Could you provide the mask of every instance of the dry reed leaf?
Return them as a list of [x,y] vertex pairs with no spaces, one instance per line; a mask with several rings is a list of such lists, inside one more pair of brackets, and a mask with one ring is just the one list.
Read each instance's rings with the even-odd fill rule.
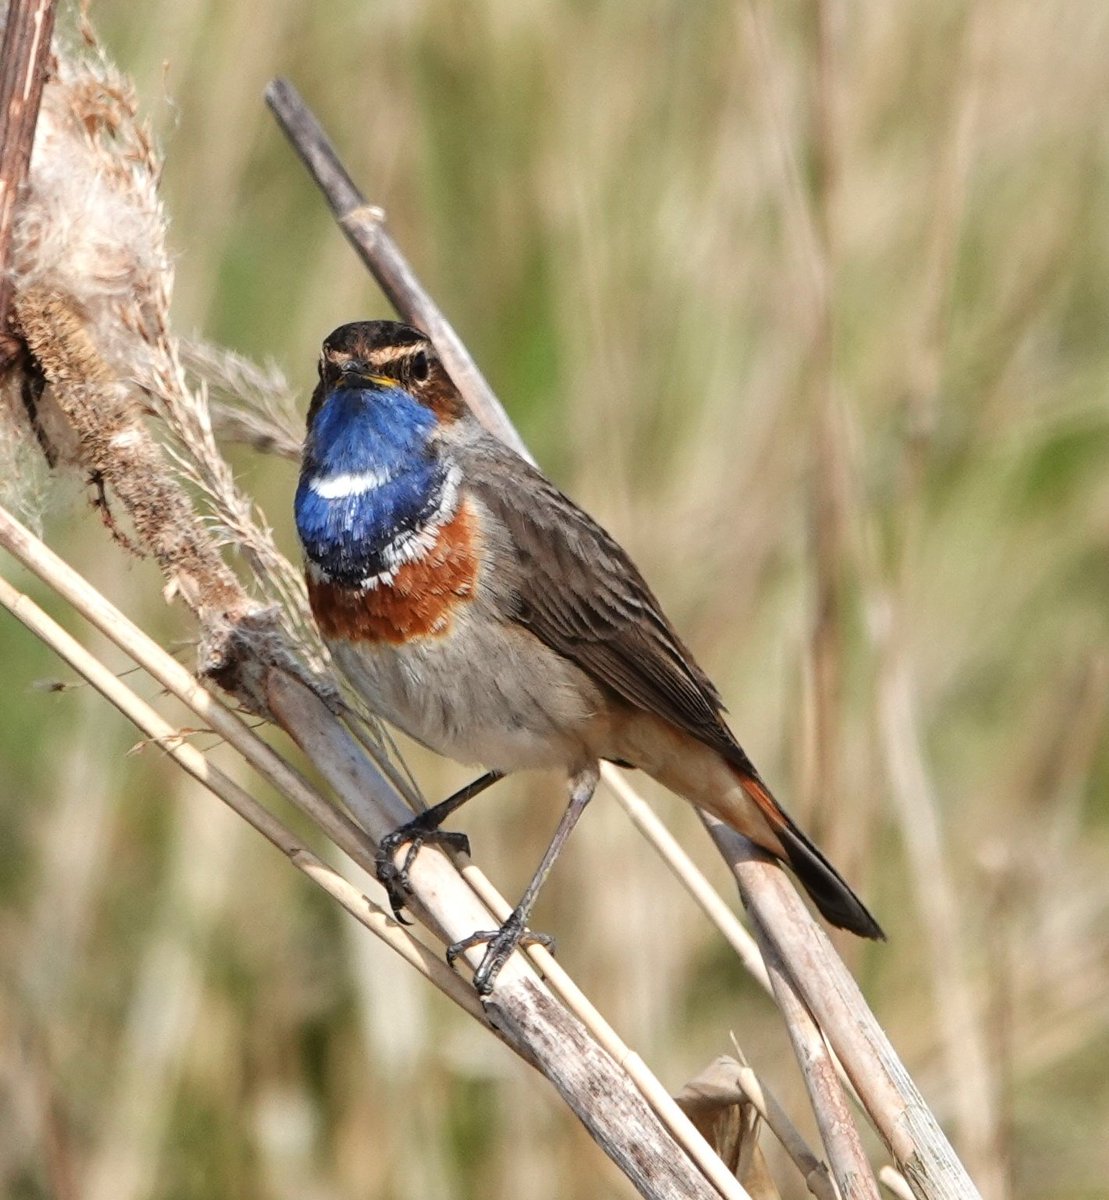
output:
[[781,1195],[774,1182],[760,1146],[754,1145],[750,1164],[746,1171],[740,1178],[753,1200],[781,1200]]
[[[747,1064],[737,1045],[738,1060],[729,1056],[718,1057],[683,1090],[679,1103],[692,1105],[702,1111],[705,1120],[711,1123],[715,1113],[725,1113],[730,1106],[748,1107],[760,1117],[764,1125],[777,1139],[801,1175],[810,1193],[819,1200],[835,1200],[836,1192],[828,1167],[808,1146],[770,1090]],[[752,1195],[775,1194],[765,1192],[772,1186],[761,1149],[752,1136],[752,1152],[740,1165],[745,1174],[739,1177]],[[730,1126],[726,1124],[701,1132],[711,1141],[715,1137],[725,1140],[730,1134]]]
[[[757,1162],[762,1162],[757,1145],[761,1121],[758,1113],[736,1086],[727,1069],[728,1060],[718,1058],[674,1096],[676,1101],[728,1168],[746,1187]],[[763,1194],[777,1196],[777,1190]]]

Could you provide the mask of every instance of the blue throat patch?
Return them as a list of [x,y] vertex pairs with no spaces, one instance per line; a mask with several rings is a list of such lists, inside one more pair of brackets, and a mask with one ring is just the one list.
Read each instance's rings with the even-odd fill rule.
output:
[[[384,552],[401,534],[419,532],[436,512],[441,501],[448,468],[433,441],[436,417],[399,387],[340,388],[327,394],[315,415],[306,440],[294,509],[297,529],[307,557],[337,585],[354,587],[394,566]],[[346,476],[375,475],[383,481],[356,494],[327,498],[309,486]]]

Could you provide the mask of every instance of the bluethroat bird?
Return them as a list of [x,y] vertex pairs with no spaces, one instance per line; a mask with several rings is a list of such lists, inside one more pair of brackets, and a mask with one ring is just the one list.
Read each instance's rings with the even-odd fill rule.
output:
[[486,993],[505,960],[524,937],[530,907],[564,842],[594,792],[602,759],[642,770],[789,865],[825,919],[866,938],[883,938],[880,927],[835,868],[783,810],[723,720],[721,697],[669,623],[640,573],[615,540],[536,469],[484,429],[466,406],[427,336],[414,328],[387,320],[344,324],[324,340],[294,507],[314,619],[341,669],[376,714],[442,755],[488,768],[479,780],[399,829],[381,848],[380,871],[399,916],[407,873],[393,864],[395,851],[433,840],[465,846],[463,835],[442,833],[438,825],[462,803],[505,773],[526,768],[558,768],[568,776],[570,803],[521,902],[501,930],[476,934],[449,951],[489,943],[473,982]]

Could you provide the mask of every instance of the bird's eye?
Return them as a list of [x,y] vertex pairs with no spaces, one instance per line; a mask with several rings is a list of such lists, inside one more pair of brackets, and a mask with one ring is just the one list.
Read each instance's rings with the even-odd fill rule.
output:
[[428,355],[422,349],[412,357],[410,370],[413,380],[417,382],[423,382],[427,380],[429,376],[430,370]]

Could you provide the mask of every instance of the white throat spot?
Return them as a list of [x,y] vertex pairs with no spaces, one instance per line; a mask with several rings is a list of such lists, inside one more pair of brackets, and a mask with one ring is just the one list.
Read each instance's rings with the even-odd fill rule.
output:
[[346,498],[364,494],[386,485],[394,478],[393,473],[385,470],[371,470],[359,472],[317,476],[310,480],[309,485],[310,490],[323,499],[330,500]]

